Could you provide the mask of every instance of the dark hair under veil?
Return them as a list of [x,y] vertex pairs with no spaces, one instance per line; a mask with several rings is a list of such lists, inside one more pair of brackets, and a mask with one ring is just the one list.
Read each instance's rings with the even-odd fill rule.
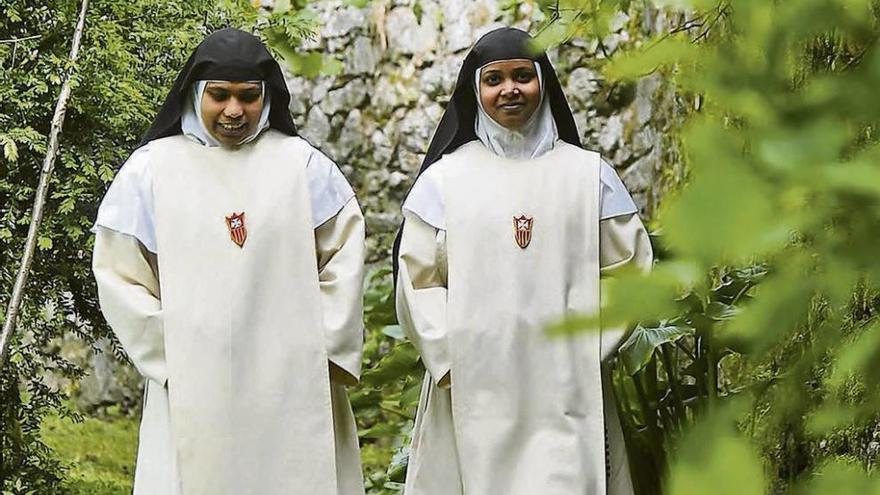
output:
[[233,28],[225,28],[212,33],[201,42],[180,72],[163,104],[151,125],[142,138],[140,146],[157,139],[182,133],[181,118],[190,87],[198,80],[214,80],[241,81],[264,80],[269,92],[272,104],[269,116],[269,126],[287,135],[296,136],[297,132],[288,108],[290,97],[281,68],[260,40],[252,34]]
[[[545,52],[536,52],[532,45],[533,39],[528,33],[517,28],[505,27],[488,32],[477,41],[463,61],[452,96],[432,139],[415,180],[444,155],[477,138],[475,130],[475,121],[477,114],[477,105],[474,76],[478,68],[497,61],[520,59],[532,60],[540,64],[544,85],[544,97],[548,99],[560,140],[582,148],[574,119],[555,71]],[[397,284],[398,258],[403,227],[402,222],[395,239],[392,258],[395,293]]]

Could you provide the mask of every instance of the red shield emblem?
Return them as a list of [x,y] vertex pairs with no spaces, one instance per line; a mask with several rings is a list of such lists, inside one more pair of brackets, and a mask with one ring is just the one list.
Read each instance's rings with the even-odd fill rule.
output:
[[237,245],[242,248],[247,238],[247,232],[245,224],[245,213],[243,212],[238,214],[234,213],[230,216],[225,217],[226,223],[230,233],[231,240]]
[[533,218],[522,215],[521,216],[513,218],[514,230],[516,243],[520,248],[525,249],[530,243],[532,236]]

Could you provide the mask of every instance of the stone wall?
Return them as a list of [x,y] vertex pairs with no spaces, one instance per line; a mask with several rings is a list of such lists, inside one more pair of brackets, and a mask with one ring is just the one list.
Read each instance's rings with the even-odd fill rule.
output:
[[[290,75],[291,109],[303,135],[337,161],[353,183],[367,220],[371,263],[388,263],[391,242],[400,219],[399,209],[451,93],[461,63],[472,43],[486,31],[509,24],[532,31],[545,17],[532,3],[489,0],[375,0],[362,9],[340,0],[322,0],[311,4],[323,26],[318,37],[301,45],[302,50],[319,50],[343,62],[341,74],[310,79]],[[583,140],[589,148],[600,152],[616,167],[640,207],[650,214],[656,204],[657,184],[664,163],[669,161],[670,147],[665,135],[676,101],[660,76],[648,77],[634,85],[616,86],[606,83],[598,70],[606,59],[627,43],[635,43],[668,24],[662,12],[642,12],[637,22],[622,12],[612,21],[612,33],[604,39],[577,39],[549,53],[560,77]]]
[[[367,8],[356,8],[341,0],[316,0],[311,4],[322,25],[319,36],[301,45],[301,50],[325,52],[343,63],[342,73],[309,79],[288,74],[288,84],[292,97],[290,108],[303,135],[335,160],[354,185],[368,224],[369,262],[375,266],[389,266],[390,248],[400,220],[400,205],[418,169],[434,129],[442,114],[466,52],[479,36],[496,27],[512,25],[529,30],[545,20],[532,3],[489,0],[373,0]],[[672,152],[665,132],[675,115],[675,99],[660,76],[648,77],[633,85],[615,86],[604,81],[599,71],[605,60],[625,44],[634,43],[667,25],[667,20],[658,12],[644,12],[639,16],[617,15],[612,26],[613,33],[604,39],[577,39],[549,53],[560,77],[585,145],[601,153],[616,167],[642,210],[652,213]],[[136,407],[140,399],[139,378],[132,369],[118,365],[106,341],[100,344],[105,352],[96,354],[72,345],[71,357],[93,372],[74,389],[78,405],[86,411],[101,412],[106,406]]]

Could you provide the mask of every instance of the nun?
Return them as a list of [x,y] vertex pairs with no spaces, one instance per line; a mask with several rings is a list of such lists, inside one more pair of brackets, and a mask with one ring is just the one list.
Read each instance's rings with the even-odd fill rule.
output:
[[612,167],[596,153],[582,148],[571,112],[547,55],[533,51],[528,33],[505,27],[484,35],[465,58],[451,100],[434,135],[416,181],[403,204],[404,221],[395,248],[396,306],[401,327],[418,349],[427,370],[417,412],[405,489],[406,495],[563,495],[632,494],[632,487],[620,424],[603,361],[614,352],[624,332],[607,328],[566,338],[549,338],[544,328],[571,313],[595,313],[600,307],[600,277],[625,268],[649,269],[653,252],[634,203]]
[[238,30],[225,28],[208,36],[187,61],[142,143],[120,169],[97,211],[93,266],[102,312],[136,368],[147,379],[134,485],[135,495],[264,495],[300,493],[342,495],[363,493],[356,428],[344,386],[358,382],[363,341],[362,296],[364,221],[352,189],[334,162],[298,136],[288,110],[289,96],[279,65],[255,36]]

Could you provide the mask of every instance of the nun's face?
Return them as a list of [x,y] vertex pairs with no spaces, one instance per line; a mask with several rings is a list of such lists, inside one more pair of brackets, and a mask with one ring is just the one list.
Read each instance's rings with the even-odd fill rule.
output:
[[204,125],[215,139],[225,146],[236,146],[245,138],[254,132],[259,122],[263,104],[262,87],[261,83],[245,82],[221,82],[208,82],[201,101],[201,112]]
[[507,129],[518,130],[524,126],[537,108],[541,98],[541,91],[538,76],[533,62],[529,60],[510,60],[496,62],[485,66],[480,72],[480,98],[483,109],[493,120]]

